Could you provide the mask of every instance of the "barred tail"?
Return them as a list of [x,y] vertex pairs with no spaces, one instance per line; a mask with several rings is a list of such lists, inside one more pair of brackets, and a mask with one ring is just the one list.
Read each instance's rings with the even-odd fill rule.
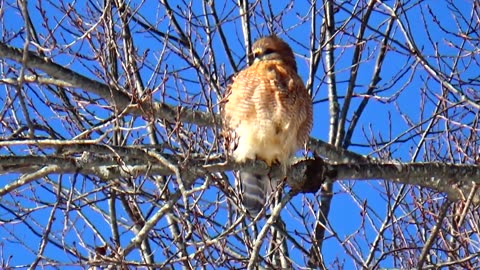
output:
[[245,208],[250,215],[255,216],[260,212],[265,205],[266,199],[266,194],[268,190],[269,186],[269,178],[267,175],[263,175],[253,174],[248,172],[240,171],[240,181],[242,189],[242,202]]

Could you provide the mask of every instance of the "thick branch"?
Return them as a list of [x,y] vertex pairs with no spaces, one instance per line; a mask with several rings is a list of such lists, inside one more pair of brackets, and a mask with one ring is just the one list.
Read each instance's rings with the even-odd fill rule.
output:
[[[471,190],[480,184],[480,166],[474,165],[461,165],[437,163],[394,163],[330,164],[320,159],[309,159],[296,162],[289,171],[288,183],[292,190],[300,193],[311,192],[316,192],[325,180],[376,180],[381,179],[428,188],[441,192],[445,192],[451,201],[466,200]],[[104,180],[142,175],[173,175],[174,173],[171,169],[159,162],[155,162],[155,157],[161,155],[150,150],[125,147],[109,147],[100,145],[95,148],[98,150],[104,148],[104,152],[91,152],[78,157],[66,156],[0,156],[0,173],[11,173],[15,172],[33,174],[41,168],[55,167],[54,173],[79,173],[87,175],[94,175]],[[190,175],[202,178],[208,173],[212,173],[243,169],[258,173],[270,172],[273,177],[281,177],[281,170],[278,166],[271,169],[262,161],[253,161],[242,164],[237,164],[220,156],[211,157],[207,160],[191,158],[187,161],[180,161],[173,155],[161,154],[162,158],[188,171]],[[3,187],[0,191],[0,196],[12,191],[27,182],[18,180]],[[474,196],[473,203],[480,203],[479,196]],[[37,178],[29,177],[29,182],[45,176],[40,174]],[[77,148],[87,147],[78,144]],[[110,152],[110,156],[103,154]],[[95,146],[88,146],[90,149]]]
[[[389,163],[367,164],[344,164],[332,165],[331,169],[335,171],[337,179],[346,180],[372,180],[379,179],[390,180],[399,183],[412,185],[429,188],[441,192],[445,192],[451,201],[466,200],[472,188],[476,187],[476,185],[480,185],[480,166],[474,165],[462,165],[438,163]],[[480,202],[478,195],[474,199],[474,203]]]
[[[172,106],[162,103],[154,103],[147,101],[145,102],[131,99],[129,95],[110,86],[88,78],[69,69],[52,62],[48,58],[39,56],[29,51],[25,64],[30,68],[38,69],[46,73],[50,76],[56,79],[61,80],[70,85],[95,94],[107,100],[113,105],[122,110],[128,108],[131,114],[136,115],[145,115],[145,112],[152,112],[155,118],[162,118],[171,121],[176,121],[193,123],[200,126],[213,125],[214,121],[214,117],[209,113],[194,111],[189,108],[178,106]],[[19,49],[0,43],[0,58],[4,58],[12,60],[22,64],[23,51]]]

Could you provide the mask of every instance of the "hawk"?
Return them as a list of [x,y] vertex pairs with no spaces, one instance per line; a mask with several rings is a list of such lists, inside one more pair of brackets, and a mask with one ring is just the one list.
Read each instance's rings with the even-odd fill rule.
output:
[[[302,80],[297,73],[296,61],[292,50],[288,44],[276,36],[272,35],[258,39],[252,46],[254,61],[252,65],[239,72],[234,78],[226,94],[222,113],[224,128],[230,141],[233,159],[237,162],[244,162],[249,159],[257,159],[262,160],[270,166],[275,163],[279,163],[286,172],[294,153],[305,145],[312,127],[312,104],[310,96]],[[266,197],[272,189],[273,183],[268,175],[258,175],[245,171],[240,171],[239,176],[242,189],[242,203],[249,214],[256,216],[262,209],[266,202]]]

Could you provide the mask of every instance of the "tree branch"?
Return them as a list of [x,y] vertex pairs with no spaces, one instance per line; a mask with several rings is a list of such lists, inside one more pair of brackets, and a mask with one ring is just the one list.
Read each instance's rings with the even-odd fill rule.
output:
[[[143,149],[139,147],[114,147],[105,145],[71,144],[72,148],[88,150],[81,156],[61,156],[57,155],[47,156],[0,156],[0,173],[30,173],[0,189],[0,197],[27,183],[36,180],[49,173],[80,173],[86,175],[95,175],[104,180],[142,175],[172,175],[176,173],[168,166],[159,162],[156,157],[160,156],[167,161],[189,171],[189,175],[199,177],[207,174],[242,169],[257,173],[265,173],[269,172],[272,177],[282,178],[282,170],[277,166],[270,168],[262,161],[252,161],[242,164],[238,164],[221,156],[211,156],[206,160],[202,158],[195,158],[179,161],[177,156],[164,153],[160,154],[151,149]],[[466,200],[471,190],[480,184],[480,165],[464,165],[437,163],[396,163],[376,161],[372,163],[329,163],[317,158],[301,160],[294,164],[289,172],[288,183],[291,188],[299,193],[316,192],[325,180],[333,181],[338,180],[373,180],[384,179],[398,183],[421,186],[441,192],[445,192],[451,201]],[[477,205],[480,201],[480,197],[475,195],[472,202]]]
[[[189,108],[180,106],[173,106],[157,102],[151,102],[148,100],[134,100],[125,92],[120,91],[100,82],[90,79],[69,69],[52,62],[47,58],[39,56],[32,52],[28,52],[28,56],[25,63],[29,68],[33,68],[41,70],[57,80],[62,80],[67,84],[95,94],[107,100],[116,107],[122,110],[127,108],[131,114],[139,116],[145,114],[145,112],[152,112],[155,118],[162,118],[171,121],[176,121],[194,123],[200,126],[213,125],[215,116],[210,113],[194,111]],[[6,58],[22,64],[23,51],[19,49],[0,43],[0,58]]]

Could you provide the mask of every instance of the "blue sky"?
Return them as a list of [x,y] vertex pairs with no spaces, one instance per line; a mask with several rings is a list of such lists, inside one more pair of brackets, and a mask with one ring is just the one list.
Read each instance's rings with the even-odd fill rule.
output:
[[[392,48],[388,53],[382,71],[379,87],[385,87],[385,91],[372,98],[354,134],[349,150],[364,154],[372,154],[368,139],[373,136],[388,141],[402,134],[402,139],[411,136],[411,132],[403,134],[408,128],[407,119],[417,123],[421,122],[432,113],[435,97],[431,89],[440,88],[439,82],[432,80],[422,68],[406,72],[400,76],[399,71],[417,64],[400,45],[391,44]],[[185,61],[173,53],[159,61],[163,46],[162,41],[148,33],[141,27],[132,22],[130,26],[135,39],[138,55],[146,55],[146,64],[139,70],[146,87],[154,90],[156,99],[174,105],[181,105],[179,99],[195,108],[195,102],[204,103],[206,98],[200,95],[202,85],[195,81],[197,74]],[[335,191],[330,218],[331,225],[342,240],[356,231],[361,222],[361,205],[364,203],[381,218],[371,221],[378,226],[384,220],[387,204],[382,195],[386,182],[381,181],[346,181],[335,184]],[[462,41],[454,36],[437,31],[425,32],[424,24],[435,30],[434,19],[438,19],[446,29],[455,32],[457,27],[452,17],[456,15],[436,1],[424,1],[421,10],[416,7],[408,11],[408,21],[401,17],[402,22],[411,26],[410,33],[428,61],[442,70],[448,70],[453,60],[437,63],[435,57],[436,50],[428,39],[434,40],[440,54],[454,56],[458,50],[451,45]],[[277,21],[276,30],[281,26],[289,31],[277,33],[291,45],[296,54],[300,75],[305,81],[308,76],[308,47],[310,27],[309,21],[301,23],[299,19],[308,14],[307,1],[296,1],[290,5],[288,1],[277,1],[272,7],[273,15],[292,8]],[[66,29],[56,29],[55,34],[57,48],[47,52],[54,61],[96,80],[103,81],[96,75],[104,72],[94,59],[79,59],[68,54],[73,51],[85,56],[93,54],[89,43],[77,37],[83,34],[65,24]],[[0,230],[0,239],[9,239],[3,243],[3,254],[25,254],[12,256],[11,265],[30,264],[40,240],[21,224],[3,224]],[[314,126],[311,136],[328,142],[328,129],[329,115],[324,70],[321,65],[314,82],[314,90],[319,89],[314,98]],[[239,67],[245,67],[243,40],[238,12],[232,3],[227,2],[224,7],[217,1],[221,17],[232,18],[221,26],[227,35],[235,60]],[[353,48],[346,35],[338,35],[338,48],[336,52],[337,86],[339,95],[343,95],[348,82]],[[67,227],[71,228],[65,236],[66,243],[76,242],[76,246],[100,244],[86,223],[72,212],[69,220],[78,222],[75,226],[57,221],[53,229],[58,234]],[[51,185],[37,182],[18,191],[16,199],[2,198],[4,202],[18,201],[25,207],[39,207],[30,200],[37,195],[44,201],[55,202],[55,191],[51,189]],[[373,67],[378,50],[378,43],[371,42],[361,57],[366,61],[361,65],[355,91],[359,95],[365,93],[372,77]],[[143,3],[137,12],[148,22],[160,22],[154,25],[158,31],[173,31],[164,17],[164,10],[151,3]],[[326,262],[330,262],[336,258],[345,259],[345,269],[351,269],[354,265],[347,255],[342,255],[347,246],[335,241],[329,233],[323,249]],[[15,1],[4,3],[2,36],[19,30],[23,26],[18,11],[7,6],[15,5]],[[59,128],[61,134],[67,139],[73,137],[74,130],[66,131],[68,125],[41,102],[41,98],[32,97],[45,118]],[[110,234],[109,225],[102,220],[101,210],[109,209],[106,200],[97,204],[98,209],[89,209],[84,212],[102,232],[105,240],[109,241]],[[409,141],[391,146],[391,159],[409,162],[416,140]],[[227,78],[233,73],[217,35],[213,41],[219,69]],[[95,188],[93,184],[81,185],[93,180],[71,182],[73,178],[51,175],[53,183],[62,180],[62,185],[68,190],[72,185],[86,192]],[[43,3],[50,26],[68,19],[49,3]],[[262,16],[253,16],[251,20],[258,23],[259,27],[252,27],[252,39],[269,33]],[[289,207],[281,213],[285,221],[294,220],[292,225],[287,224],[287,229],[305,232]],[[385,29],[388,15],[375,11],[370,22],[381,32]],[[202,44],[205,32],[190,35],[197,50],[206,58],[210,52]],[[291,202],[299,208],[307,202],[318,205],[319,196],[307,195],[298,195]],[[367,253],[369,243],[375,236],[374,228],[367,226],[365,239],[357,238],[358,244]],[[159,67],[184,80],[181,84],[171,78],[163,84],[158,73],[154,68],[158,63]],[[34,210],[31,218],[43,223],[49,216],[51,208]],[[140,129],[129,134],[129,143],[148,143]],[[107,118],[112,112],[91,103],[85,108],[96,111],[98,118]],[[26,248],[15,243],[14,235],[26,239],[31,239],[32,252],[22,253]],[[37,8],[37,3],[29,1],[29,10],[35,23],[42,20]],[[46,254],[63,261],[65,255],[58,248],[49,246]],[[201,198],[207,202],[215,201],[218,190],[213,187]],[[459,13],[468,14],[472,3],[468,1],[458,1]],[[479,76],[472,64],[461,76],[465,78]],[[21,48],[23,44],[22,35],[7,41],[10,45]],[[44,26],[38,24],[36,29],[41,40],[49,35]],[[292,258],[297,258],[300,265],[304,264],[301,252],[292,250]],[[83,27],[91,27],[95,22],[95,16],[91,16],[90,20],[83,18]],[[78,10],[91,5],[83,1],[77,1],[72,4]],[[396,26],[394,37],[405,46],[401,31]],[[194,1],[192,10],[200,14],[202,10],[201,1]],[[80,227],[87,242],[82,244],[75,235]],[[0,175],[0,180],[7,183],[19,175]],[[349,113],[349,117],[362,99],[354,98]],[[155,194],[155,186],[147,181],[144,189]],[[133,234],[126,231],[121,243],[125,245]],[[144,119],[131,119],[138,127],[145,124]],[[335,17],[339,20],[348,15],[341,9]],[[7,61],[2,64],[3,77],[8,77],[5,66],[12,62]],[[0,209],[0,217],[4,220],[12,216]],[[146,202],[142,207],[146,214],[153,207]],[[57,220],[65,220],[63,211],[57,211]],[[185,31],[189,31],[189,24],[185,21],[180,21]],[[347,32],[356,33],[359,25],[355,24]],[[139,5],[141,1],[133,1],[129,3],[132,8]],[[373,29],[367,29],[367,36],[375,36]],[[7,88],[1,86],[0,95],[6,95]],[[164,88],[167,94],[165,100],[159,96]],[[215,96],[212,89],[204,89],[211,96]],[[391,266],[391,260],[386,260],[382,266]],[[435,17],[429,15],[427,6],[431,8]],[[385,5],[392,6],[394,1],[384,1]],[[42,46],[53,44],[49,38]],[[159,249],[156,254],[160,260],[162,253]],[[428,21],[422,21],[422,10]],[[36,89],[27,89],[32,96]],[[53,101],[60,102],[56,97],[49,96]],[[91,195],[101,197],[102,191]],[[18,153],[27,154],[22,147]],[[93,37],[92,44],[100,45]],[[4,150],[0,150],[1,155],[9,154]],[[166,226],[163,220],[157,227]],[[422,89],[430,89],[423,96]],[[313,216],[308,218],[313,227]],[[125,82],[127,77],[121,77],[120,81]],[[219,218],[226,219],[225,212]],[[425,111],[418,109],[424,104]],[[350,188],[357,198],[351,196]],[[317,25],[322,19],[317,16]],[[177,12],[187,12],[179,8]],[[92,134],[93,139],[100,134]],[[35,189],[36,195],[29,193]],[[264,2],[266,11],[269,6]],[[352,7],[345,4],[347,10]]]

